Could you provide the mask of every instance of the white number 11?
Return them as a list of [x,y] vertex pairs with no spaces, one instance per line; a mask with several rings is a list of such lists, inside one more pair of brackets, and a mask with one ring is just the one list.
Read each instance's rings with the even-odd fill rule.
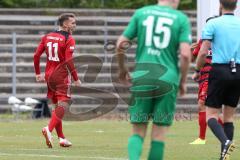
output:
[[[48,55],[48,60],[51,61],[59,61],[58,52],[58,43],[53,43],[52,45],[52,42],[48,42],[47,44],[49,56]],[[53,56],[52,48],[54,48],[54,54]]]

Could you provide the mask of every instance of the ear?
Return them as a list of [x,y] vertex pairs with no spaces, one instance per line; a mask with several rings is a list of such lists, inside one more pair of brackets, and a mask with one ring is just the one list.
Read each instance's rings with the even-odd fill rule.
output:
[[223,15],[222,14],[222,7],[220,5],[219,10],[219,16]]
[[66,28],[67,26],[67,21],[66,19],[63,23],[63,27]]
[[220,2],[219,11],[221,14],[223,7],[221,3]]

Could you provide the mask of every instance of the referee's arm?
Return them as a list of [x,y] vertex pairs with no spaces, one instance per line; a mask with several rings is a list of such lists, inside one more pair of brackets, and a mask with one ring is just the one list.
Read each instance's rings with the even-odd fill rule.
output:
[[205,63],[205,59],[208,53],[209,48],[211,48],[211,41],[207,40],[204,40],[202,44],[201,48],[197,57],[196,64],[196,70],[200,70],[204,65]]

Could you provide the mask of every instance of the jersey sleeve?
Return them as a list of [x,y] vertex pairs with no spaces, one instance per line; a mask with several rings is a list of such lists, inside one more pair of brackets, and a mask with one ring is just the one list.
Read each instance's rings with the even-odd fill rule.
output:
[[41,73],[40,68],[40,58],[42,54],[45,50],[44,41],[45,37],[46,36],[42,37],[41,41],[38,46],[35,52],[34,57],[34,62],[35,74],[37,75]]
[[197,57],[200,50],[202,44],[202,40],[199,40],[196,48],[193,50],[192,55],[195,57]]
[[203,40],[212,40],[214,35],[214,27],[213,20],[212,20],[208,22],[203,29],[202,34],[201,40],[202,39]]
[[182,21],[180,25],[180,30],[179,43],[185,42],[191,44],[192,42],[191,27],[188,17],[185,15],[182,17]]
[[75,82],[76,81],[78,80],[78,76],[73,62],[73,55],[75,47],[75,40],[73,38],[69,38],[69,40],[67,41],[65,53],[65,59],[67,63],[67,66]]
[[135,12],[130,21],[126,29],[124,30],[123,35],[125,37],[129,39],[130,40],[135,39],[133,38],[137,37],[137,12]]

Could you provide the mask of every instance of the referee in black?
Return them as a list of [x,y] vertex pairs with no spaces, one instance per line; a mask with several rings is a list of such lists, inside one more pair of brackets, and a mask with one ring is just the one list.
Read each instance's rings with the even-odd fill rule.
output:
[[[203,66],[205,62],[205,58],[208,52],[208,48],[212,48],[212,69],[209,76],[209,86],[208,90],[207,97],[205,104],[207,107],[206,111],[207,119],[207,124],[214,134],[219,140],[222,146],[221,151],[220,160],[228,160],[230,153],[234,150],[235,146],[232,141],[234,133],[233,117],[239,100],[240,94],[240,18],[234,16],[234,11],[237,5],[237,0],[220,0],[220,8],[222,12],[222,16],[217,18],[213,19],[207,23],[203,30],[202,35],[203,43],[198,56],[197,59],[195,71],[198,72]],[[217,120],[223,106],[223,112],[224,128],[219,124]]]

